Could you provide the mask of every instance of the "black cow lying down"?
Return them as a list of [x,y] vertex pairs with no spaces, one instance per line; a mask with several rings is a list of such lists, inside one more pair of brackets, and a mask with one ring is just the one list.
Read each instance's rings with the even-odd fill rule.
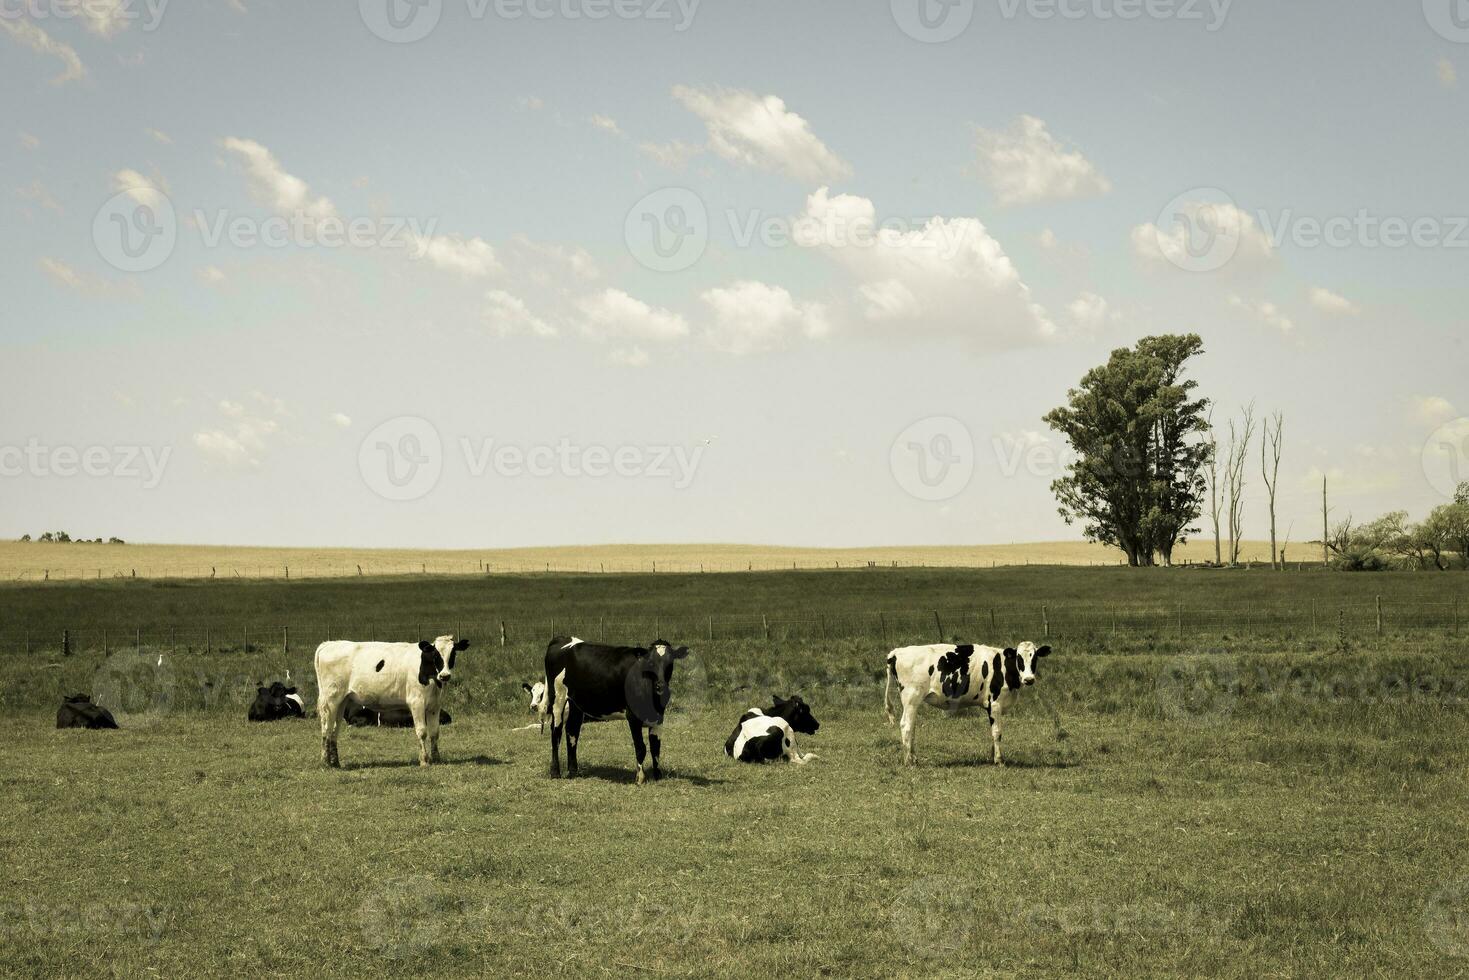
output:
[[773,705],[768,709],[753,708],[743,714],[726,742],[725,751],[727,756],[742,762],[761,762],[786,759],[801,765],[817,756],[813,753],[803,754],[796,748],[793,731],[813,736],[819,728],[819,724],[802,698],[798,696],[783,698],[772,695]]
[[266,722],[291,718],[305,718],[304,704],[295,686],[288,687],[276,680],[269,687],[261,686],[257,687],[257,695],[248,712],[248,720],[254,722]]
[[[370,708],[350,695],[344,703],[343,719],[346,723],[355,727],[389,727],[412,728],[414,723],[411,711],[406,705],[380,708]],[[439,725],[452,725],[452,717],[446,710],[440,709],[439,716]]]
[[116,721],[106,708],[92,703],[89,695],[79,693],[65,696],[62,704],[58,710],[56,726],[59,729],[73,728],[94,729],[119,729]]

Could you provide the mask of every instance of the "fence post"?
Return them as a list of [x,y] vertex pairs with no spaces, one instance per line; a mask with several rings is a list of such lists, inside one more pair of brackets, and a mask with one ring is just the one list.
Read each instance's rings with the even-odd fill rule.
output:
[[1048,611],[1048,607],[1045,605],[1042,606],[1043,632],[1045,638],[1050,638],[1050,627]]
[[507,630],[505,621],[501,620],[500,623],[500,645],[504,648],[507,644]]
[[211,633],[210,628],[206,625],[205,632],[205,639],[206,655],[210,655],[212,652]]
[[879,624],[884,646],[888,646],[888,636],[884,613],[879,612]]
[[1314,633],[1318,628],[1317,601],[1314,597],[1311,604],[1311,628]]
[[599,616],[598,624],[599,626],[598,634],[599,638],[599,642],[605,640],[604,616]]
[[62,639],[62,654],[64,657],[69,656],[71,652],[69,630],[64,629]]
[[244,635],[244,645],[243,652],[249,654],[249,639],[248,626],[246,626],[243,631]]
[[762,613],[762,622],[765,640],[769,642],[770,636],[770,628],[768,618],[766,614]]
[[176,655],[176,627],[171,625],[170,628],[170,655],[172,656]]
[[994,607],[989,607],[989,617],[991,629],[991,640],[993,641],[997,638],[998,632],[996,618],[996,613]]
[[104,649],[104,657],[110,656],[107,630],[104,628],[102,632],[103,645]]
[[135,628],[135,655],[141,655],[141,628]]
[[[711,614],[708,618],[708,638],[711,642],[714,638],[714,633],[713,618]],[[701,571],[702,573],[702,566]]]
[[289,656],[289,635],[287,626],[282,626],[282,642],[283,656]]
[[944,642],[944,637],[942,624],[940,618],[939,613],[935,610],[933,614],[938,634],[938,642]]
[[1178,634],[1181,639],[1184,635],[1184,604],[1180,601],[1178,612]]
[[1383,622],[1382,599],[1381,595],[1376,596],[1376,632],[1379,637],[1383,634]]

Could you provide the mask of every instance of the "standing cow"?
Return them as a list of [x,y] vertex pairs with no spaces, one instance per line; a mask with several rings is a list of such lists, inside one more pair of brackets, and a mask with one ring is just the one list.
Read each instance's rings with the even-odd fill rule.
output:
[[338,767],[337,732],[348,697],[373,710],[406,708],[410,712],[419,744],[419,765],[426,766],[439,761],[438,736],[442,688],[451,679],[457,654],[468,648],[470,643],[445,634],[432,642],[404,643],[329,641],[318,646],[315,656],[323,746],[323,763]]
[[1001,716],[1017,699],[1020,689],[1035,684],[1037,660],[1050,654],[1052,648],[1027,642],[1002,650],[987,646],[938,644],[905,647],[893,650],[887,658],[888,672],[884,695],[885,713],[890,724],[894,722],[892,695],[893,682],[897,682],[902,709],[901,730],[904,763],[914,764],[914,730],[919,703],[956,711],[982,707],[988,712],[993,746],[993,763],[1003,765],[1001,746]]
[[542,700],[541,713],[552,715],[550,776],[561,776],[559,750],[563,727],[567,733],[568,778],[577,774],[577,748],[583,722],[624,713],[630,729],[637,762],[636,783],[645,783],[644,761],[649,747],[652,754],[651,778],[660,779],[661,726],[671,696],[670,685],[676,661],[689,655],[686,647],[673,647],[661,638],[647,648],[609,646],[585,642],[575,637],[554,637],[548,646],[545,659],[546,697]]

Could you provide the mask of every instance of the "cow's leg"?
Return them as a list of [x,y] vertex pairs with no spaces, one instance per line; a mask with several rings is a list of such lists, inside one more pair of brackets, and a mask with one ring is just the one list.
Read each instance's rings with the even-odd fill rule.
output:
[[1002,734],[1001,727],[1001,711],[996,704],[991,710],[990,719],[990,730],[993,748],[993,763],[998,766],[1003,766],[1001,747]]
[[322,763],[329,767],[339,767],[337,744],[337,735],[345,702],[345,697],[337,694],[323,693],[318,705],[318,712],[322,730]]
[[426,715],[425,722],[428,734],[430,761],[438,764],[441,760],[438,744],[440,723],[439,707],[435,705],[430,709],[426,709]]
[[425,706],[421,703],[412,706],[411,711],[414,730],[418,740],[419,748],[419,766],[424,767],[429,766],[431,762],[429,735]]
[[901,693],[902,714],[900,724],[900,730],[903,749],[903,763],[911,766],[916,762],[914,741],[916,737],[914,733],[918,708],[923,695],[919,688],[905,686]]
[[645,782],[644,763],[646,755],[646,748],[643,736],[643,726],[641,722],[630,710],[627,717],[635,751],[637,765],[636,774],[636,784],[641,785]]
[[661,726],[650,726],[647,731],[647,736],[652,765],[651,776],[655,781],[661,779],[660,761],[661,737]]
[[577,775],[578,768],[577,753],[580,734],[585,717],[584,711],[574,704],[569,709],[566,721],[567,735],[568,776],[573,777]]

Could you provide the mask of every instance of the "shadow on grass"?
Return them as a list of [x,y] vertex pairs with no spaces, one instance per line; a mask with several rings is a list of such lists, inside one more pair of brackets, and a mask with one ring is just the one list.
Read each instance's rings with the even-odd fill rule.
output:
[[[635,769],[601,765],[590,766],[581,765],[574,780],[597,779],[607,782],[635,784]],[[691,773],[674,770],[664,770],[660,782],[684,782],[701,788],[724,784],[727,780],[711,778]],[[649,776],[646,785],[655,785],[655,781]],[[563,767],[561,780],[568,778]]]
[[[419,768],[416,758],[403,760],[375,760],[358,763],[344,764],[342,768],[346,771],[389,768]],[[433,767],[478,766],[494,766],[505,765],[507,761],[482,755],[463,758],[448,758],[433,764]]]
[[969,758],[959,758],[933,763],[935,768],[965,769],[1012,769],[1023,770],[1068,769],[1080,765],[1075,759],[1062,759],[1044,760],[1020,758],[1016,759],[1007,758],[1003,767],[996,767],[989,759]]

